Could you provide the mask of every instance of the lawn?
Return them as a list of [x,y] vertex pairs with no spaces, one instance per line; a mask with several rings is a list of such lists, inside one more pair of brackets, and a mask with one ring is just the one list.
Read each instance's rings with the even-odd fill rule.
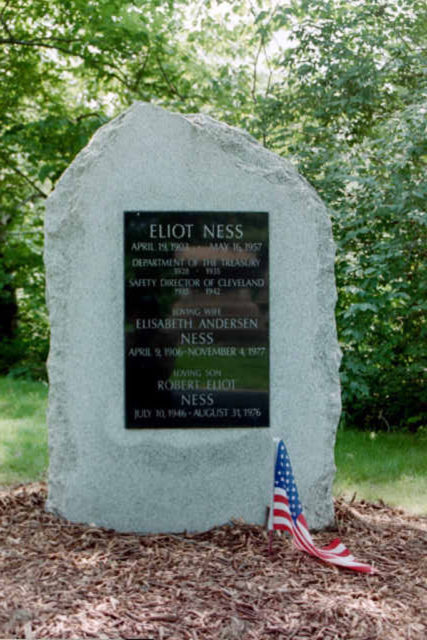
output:
[[334,487],[334,495],[352,496],[356,493],[358,499],[365,499],[369,501],[382,501],[392,506],[399,506],[413,514],[427,515],[427,430],[421,430],[416,434],[338,430],[335,454],[337,469]]
[[43,479],[45,475],[48,463],[47,430],[46,426],[47,384],[40,382],[17,380],[5,377],[0,377],[0,485],[30,482]]
[[[358,500],[381,501],[392,506],[399,506],[414,514],[427,515],[427,432],[422,430],[417,434],[338,430],[335,453],[337,468],[334,490],[336,496],[352,497],[356,493]],[[47,434],[45,416],[47,400],[47,384],[40,382],[33,382],[0,377],[0,486],[37,481],[45,478],[48,461]]]

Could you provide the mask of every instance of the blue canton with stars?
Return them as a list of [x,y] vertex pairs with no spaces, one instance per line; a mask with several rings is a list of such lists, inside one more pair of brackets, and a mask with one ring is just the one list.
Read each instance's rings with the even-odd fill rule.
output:
[[290,459],[283,441],[279,442],[275,471],[275,486],[285,490],[289,501],[289,509],[293,522],[296,523],[297,518],[302,512],[302,506],[300,502],[296,485],[294,479]]

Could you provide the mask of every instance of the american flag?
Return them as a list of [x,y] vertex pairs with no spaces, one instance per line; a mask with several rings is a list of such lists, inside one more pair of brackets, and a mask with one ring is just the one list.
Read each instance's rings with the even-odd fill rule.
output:
[[272,510],[270,510],[269,529],[288,531],[291,535],[295,546],[299,549],[326,562],[357,571],[368,573],[374,573],[373,567],[358,561],[353,556],[339,539],[335,539],[328,545],[322,548],[316,547],[308,529],[307,523],[303,513],[302,507],[293,475],[290,459],[283,440],[280,440],[277,446]]

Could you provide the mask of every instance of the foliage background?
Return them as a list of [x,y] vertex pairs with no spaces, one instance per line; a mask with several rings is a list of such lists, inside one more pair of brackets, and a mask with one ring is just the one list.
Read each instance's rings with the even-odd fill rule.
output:
[[427,8],[419,0],[229,0],[124,0],[3,0],[0,4],[0,306],[0,373],[43,379],[48,348],[48,325],[45,306],[42,255],[43,203],[60,175],[97,129],[138,98],[181,112],[201,111],[251,132],[262,144],[291,159],[330,207],[337,246],[336,274],[339,297],[336,316],[343,357],[342,367],[343,411],[342,424],[370,428],[416,430],[425,423],[425,398],[423,394],[426,332],[423,320],[426,304],[425,241],[426,159],[425,113]]

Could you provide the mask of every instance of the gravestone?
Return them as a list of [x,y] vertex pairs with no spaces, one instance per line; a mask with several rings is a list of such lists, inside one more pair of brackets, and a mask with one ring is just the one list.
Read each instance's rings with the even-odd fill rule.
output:
[[333,450],[340,405],[338,370],[340,357],[335,328],[334,247],[327,210],[309,184],[284,160],[262,147],[246,133],[202,115],[178,115],[144,103],[139,103],[99,130],[63,175],[48,201],[45,228],[45,257],[51,338],[48,366],[50,387],[48,417],[50,456],[48,509],[74,521],[92,523],[122,531],[153,532],[201,531],[237,518],[264,524],[273,482],[274,437],[285,439],[309,525],[320,529],[333,521],[331,490],[334,471]]

